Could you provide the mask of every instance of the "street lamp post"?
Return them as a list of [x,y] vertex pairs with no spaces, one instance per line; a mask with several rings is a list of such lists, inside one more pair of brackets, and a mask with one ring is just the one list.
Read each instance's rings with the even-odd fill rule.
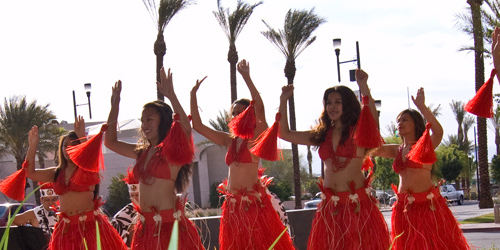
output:
[[72,91],[73,95],[74,112],[75,120],[77,117],[77,106],[79,106],[88,105],[89,109],[89,115],[90,119],[92,119],[91,108],[90,96],[91,92],[91,83],[85,83],[84,86],[88,100],[88,102],[83,104],[76,104],[75,92],[74,90]]
[[[356,41],[356,59],[351,60],[347,61],[343,61],[341,62],[339,58],[340,53],[341,39],[339,38],[335,38],[337,39],[333,39],[333,44],[335,52],[337,59],[337,67],[338,77],[338,81],[341,82],[340,69],[340,64],[345,63],[352,62],[356,62],[357,64],[357,68],[360,69],[360,58],[359,47],[359,43],[360,42]],[[351,81],[354,81],[352,77],[351,76]]]

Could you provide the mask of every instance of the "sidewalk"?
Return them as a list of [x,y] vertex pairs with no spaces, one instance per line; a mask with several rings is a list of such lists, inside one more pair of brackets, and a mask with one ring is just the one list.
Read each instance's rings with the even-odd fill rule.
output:
[[464,233],[477,232],[500,232],[500,224],[490,223],[475,223],[471,224],[460,224],[460,227]]

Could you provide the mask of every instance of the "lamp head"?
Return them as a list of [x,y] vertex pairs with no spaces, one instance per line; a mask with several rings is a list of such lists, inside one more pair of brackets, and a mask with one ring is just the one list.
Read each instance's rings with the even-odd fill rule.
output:
[[85,83],[84,86],[86,92],[89,93],[91,90],[91,83]]

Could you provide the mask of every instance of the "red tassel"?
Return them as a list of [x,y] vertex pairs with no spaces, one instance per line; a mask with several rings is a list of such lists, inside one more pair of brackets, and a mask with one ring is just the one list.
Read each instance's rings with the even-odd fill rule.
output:
[[398,187],[392,183],[391,184],[391,189],[395,192],[393,193],[398,194]]
[[371,183],[373,180],[374,171],[372,170],[371,170],[368,175],[365,179],[364,181],[364,185],[365,187],[369,187]]
[[26,169],[28,165],[28,161],[25,160],[23,164],[21,169],[15,172],[2,181],[0,183],[0,191],[8,197],[14,200],[19,201],[24,200],[27,174],[27,170]]
[[422,164],[431,164],[436,161],[436,157],[430,134],[431,123],[426,123],[426,129],[423,134],[416,143],[417,144],[413,145],[408,154],[409,159],[415,162]]
[[256,121],[254,109],[254,101],[252,100],[247,108],[241,113],[238,116],[234,117],[228,125],[232,131],[235,136],[245,139],[249,139],[253,138],[256,125]]
[[492,69],[490,77],[476,93],[474,97],[464,106],[464,110],[475,115],[480,117],[489,118],[493,117],[493,80],[496,73],[496,69]]
[[259,178],[263,176],[264,175],[264,171],[267,169],[264,168],[259,168],[258,171],[258,176]]
[[92,186],[100,183],[100,176],[98,172],[87,171],[81,168],[80,169],[76,169],[74,173],[72,178],[72,182],[77,183],[79,184],[77,185],[88,186]]
[[194,157],[193,138],[187,138],[181,124],[179,122],[179,115],[174,113],[174,121],[171,126],[170,130],[167,136],[157,147],[161,149],[161,154],[170,164],[175,165],[182,165],[186,164],[191,163]]
[[259,157],[265,160],[272,161],[276,161],[278,158],[278,149],[277,145],[279,128],[279,121],[282,115],[278,112],[276,116],[274,124],[261,134],[258,137],[255,141],[254,146],[250,150],[250,152]]
[[356,130],[354,135],[354,139],[357,146],[365,148],[376,148],[382,145],[384,142],[377,127],[377,125],[369,106],[369,96],[363,96],[363,107],[359,118],[356,126]]
[[372,168],[373,168],[374,165],[369,156],[368,156],[364,158],[362,166],[362,171],[368,171]]
[[100,169],[105,169],[104,164],[101,147],[102,145],[102,139],[104,131],[107,129],[108,125],[104,124],[101,128],[100,132],[91,138],[84,142],[75,146],[71,146],[67,148],[67,152],[71,160],[79,167],[87,171],[94,172],[99,172]]
[[133,173],[133,171],[131,171],[130,166],[127,170],[127,176],[126,176],[121,180],[123,181],[127,184],[139,184],[139,179],[137,179]]

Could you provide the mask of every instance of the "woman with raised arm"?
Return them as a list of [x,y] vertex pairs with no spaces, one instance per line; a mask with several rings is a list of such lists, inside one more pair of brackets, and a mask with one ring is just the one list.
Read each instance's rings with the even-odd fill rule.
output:
[[[231,105],[230,112],[232,119],[229,125],[231,133],[214,130],[203,124],[199,114],[196,94],[203,80],[197,81],[191,92],[191,112],[193,129],[213,142],[228,149],[225,160],[229,168],[228,179],[219,186],[219,191],[226,196],[223,206],[219,234],[219,246],[221,250],[234,249],[268,249],[285,229],[273,207],[269,196],[266,192],[266,183],[260,180],[258,172],[260,158],[250,152],[250,147],[257,136],[267,129],[263,102],[250,76],[250,68],[246,60],[241,60],[237,66],[238,71],[242,76],[250,92],[252,100],[244,99],[237,100]],[[295,249],[288,233],[285,233],[278,242],[274,249]]]
[[324,92],[323,101],[324,109],[320,116],[318,125],[310,131],[290,131],[287,119],[287,100],[293,96],[293,85],[287,85],[282,88],[279,111],[281,115],[279,137],[292,143],[319,147],[318,152],[324,163],[324,178],[319,183],[322,193],[322,201],[318,206],[316,215],[313,221],[307,249],[389,249],[389,235],[386,223],[376,204],[376,200],[371,194],[370,177],[366,177],[362,170],[363,164],[370,149],[380,145],[381,139],[377,127],[378,116],[367,83],[368,74],[361,70],[356,70],[356,79],[364,102],[363,112],[357,98],[353,91],[345,86],[336,86],[329,88]]
[[[447,201],[441,196],[439,184],[433,181],[432,170],[432,165],[436,158],[433,150],[440,144],[443,134],[443,130],[440,124],[431,111],[425,104],[424,88],[419,88],[416,97],[412,97],[413,102],[419,111],[412,109],[403,110],[397,117],[398,130],[402,140],[402,144],[385,144],[375,151],[372,155],[395,159],[393,163],[393,170],[399,174],[399,186],[397,192],[397,201],[393,206],[393,211],[391,217],[391,235],[394,242],[394,249],[470,249],[468,244],[456,220],[447,205]],[[423,122],[425,118],[427,125]]]
[[[127,249],[121,238],[109,222],[106,216],[98,209],[102,203],[98,193],[100,180],[99,171],[100,166],[90,166],[86,164],[75,164],[76,159],[75,150],[85,143],[80,144],[81,140],[85,140],[85,123],[79,116],[75,122],[75,130],[68,133],[60,138],[58,154],[59,166],[43,169],[35,169],[35,159],[36,151],[39,141],[38,128],[34,125],[29,134],[29,147],[26,158],[27,169],[27,177],[33,180],[41,182],[53,182],[53,190],[59,197],[60,205],[58,221],[55,226],[48,248],[52,250],[65,249],[98,249],[98,241],[96,235],[96,223],[98,224],[101,249]],[[99,154],[102,135],[101,131],[100,136],[96,135],[98,147],[80,148],[79,154]],[[73,149],[73,153],[67,153]],[[86,143],[91,143],[90,139]]]
[[176,219],[179,223],[179,232],[178,249],[204,249],[196,227],[184,214],[184,202],[175,193],[182,193],[188,185],[191,172],[191,164],[194,155],[189,121],[174,91],[172,76],[169,69],[167,74],[162,67],[161,72],[161,82],[156,83],[160,93],[168,98],[173,108],[162,101],[154,101],[144,105],[141,118],[141,138],[137,144],[133,144],[117,140],[117,122],[119,110],[120,96],[122,86],[121,81],[116,82],[112,89],[111,108],[108,119],[109,128],[105,135],[105,144],[110,150],[127,157],[136,159],[136,163],[133,169],[134,176],[139,179],[139,219],[135,228],[130,249],[143,249],[148,250],[167,249],[169,244],[173,225]]

